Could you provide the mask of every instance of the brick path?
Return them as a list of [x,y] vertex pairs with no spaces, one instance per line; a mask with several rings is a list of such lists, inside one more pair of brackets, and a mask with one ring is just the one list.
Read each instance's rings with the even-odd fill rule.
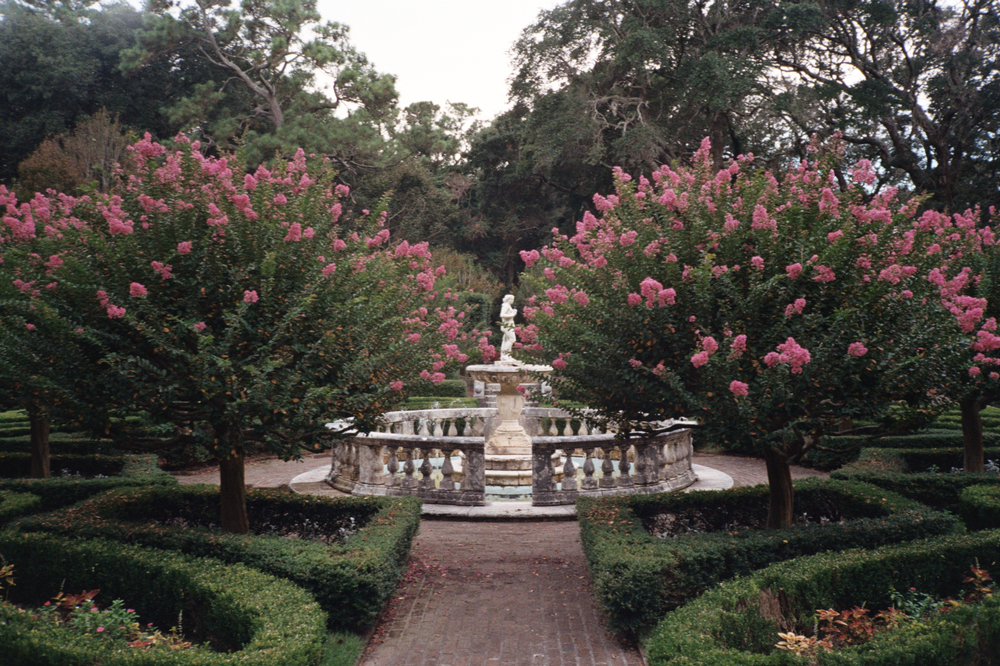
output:
[[[644,664],[636,648],[621,644],[606,632],[594,602],[576,522],[474,522],[424,519],[415,541],[406,579],[373,634],[360,665],[365,666],[627,666]],[[248,463],[246,475],[248,487],[284,487],[298,474],[327,463],[328,455],[310,456],[305,464],[263,460]],[[693,462],[730,474],[736,486],[753,485],[767,481],[763,460],[713,454],[696,454]],[[208,470],[178,477],[181,483],[218,483],[218,470]],[[815,471],[794,467],[793,478],[821,475]]]

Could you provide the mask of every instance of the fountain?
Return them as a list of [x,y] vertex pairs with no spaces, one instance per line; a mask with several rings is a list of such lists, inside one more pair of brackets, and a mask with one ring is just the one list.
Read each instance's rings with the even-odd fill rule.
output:
[[[525,400],[524,396],[517,388],[528,381],[531,375],[548,374],[554,369],[550,366],[525,364],[513,358],[512,351],[516,338],[513,319],[518,311],[512,306],[514,296],[509,294],[504,297],[501,309],[501,327],[503,331],[500,358],[492,364],[467,366],[466,370],[474,379],[486,383],[500,384],[500,391],[497,397],[497,409],[501,422],[487,437],[485,443],[485,470],[487,486],[532,486],[532,441],[520,422]],[[553,456],[553,462],[557,464],[558,454]]]
[[[525,407],[525,397],[517,389],[534,375],[543,375],[554,371],[551,366],[526,364],[512,357],[515,341],[513,296],[506,295],[501,310],[502,341],[500,358],[491,364],[469,366],[466,371],[478,381],[500,385],[496,408],[453,408],[388,412],[378,430],[333,441],[331,465],[324,482],[338,490],[356,495],[417,496],[426,504],[476,507],[487,504],[488,488],[498,488],[504,497],[531,497],[532,506],[573,505],[579,496],[667,492],[687,487],[697,480],[691,464],[692,444],[690,422],[662,422],[659,433],[622,442],[613,430],[592,427],[572,413],[553,407]],[[522,420],[531,427],[531,436],[522,425]]]

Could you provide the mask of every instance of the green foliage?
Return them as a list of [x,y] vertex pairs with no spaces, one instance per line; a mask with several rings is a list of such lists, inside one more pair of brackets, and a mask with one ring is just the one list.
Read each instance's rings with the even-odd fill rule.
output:
[[14,492],[7,490],[0,490],[0,526],[17,517],[37,511],[41,508],[41,499],[36,495],[29,493],[24,493]]
[[[942,597],[959,591],[971,565],[1000,561],[1000,532],[994,530],[974,534],[933,538],[910,544],[820,554],[775,564],[757,574],[725,583],[667,616],[644,643],[650,666],[670,664],[739,665],[786,665],[811,663],[774,648],[780,631],[788,631],[798,626],[811,628],[817,609],[854,607],[883,608],[890,606],[892,590],[914,588]],[[965,605],[926,622],[903,623],[898,629],[880,632],[873,640],[861,646],[818,653],[818,664],[919,664],[923,666],[988,663],[1000,648],[1000,600],[995,596],[977,605]]]
[[971,529],[975,530],[1000,528],[1000,483],[994,484],[978,484],[968,486],[961,491],[959,513],[964,523]]
[[[852,435],[825,437],[820,444],[808,450],[806,462],[812,467],[827,470],[834,470],[857,460],[861,452],[867,448],[888,448],[895,449],[928,448],[938,449],[964,447],[964,441],[962,433],[954,428],[946,428],[940,421],[935,424],[935,429],[906,435],[894,435],[875,437],[860,435]],[[984,445],[994,450],[1000,442],[1000,433],[984,433]],[[962,465],[960,458],[956,466]]]
[[209,558],[198,558],[99,540],[74,540],[51,535],[0,533],[0,552],[14,565],[18,583],[11,591],[12,601],[39,603],[65,589],[100,589],[106,598],[121,598],[143,618],[161,627],[176,626],[180,612],[187,635],[211,643],[220,653],[205,646],[182,651],[137,650],[93,636],[67,636],[66,629],[35,619],[11,605],[0,605],[0,643],[4,644],[0,664],[21,666],[98,663],[107,664],[152,664],[242,664],[312,666],[318,663],[326,637],[324,613],[308,593],[293,584],[239,564],[224,564]]
[[[674,495],[633,496],[601,499],[580,498],[578,508],[582,542],[594,585],[595,594],[613,632],[643,633],[667,612],[727,579],[748,574],[773,562],[813,553],[857,547],[871,548],[953,531],[958,524],[954,516],[934,510],[890,492],[863,483],[822,480],[796,481],[795,516],[810,515],[810,524],[776,530],[747,529],[744,524],[761,525],[767,513],[768,490],[765,486]],[[671,523],[686,525],[689,532],[659,539],[649,532]]]
[[[830,474],[833,478],[854,480],[875,485],[921,502],[935,508],[959,513],[961,505],[961,493],[968,486],[980,484],[1000,485],[1000,475],[993,473],[949,473],[950,468],[961,466],[963,457],[962,449],[863,449],[858,460]],[[1000,448],[987,449],[986,457],[1000,457]]]
[[[250,536],[230,535],[219,531],[218,488],[196,486],[129,490],[105,495],[62,511],[21,520],[15,527],[23,531],[45,531],[71,536],[96,537],[183,552],[193,556],[216,558],[229,563],[240,562],[291,581],[310,591],[328,615],[331,628],[352,629],[372,625],[402,576],[411,541],[419,526],[420,502],[410,498],[324,498],[258,490],[248,491],[247,506],[251,521],[263,533]],[[326,526],[321,532],[337,532],[337,525],[353,525],[355,530],[344,541],[327,543],[304,538],[292,539],[269,535],[266,527],[295,523],[300,531],[312,525]]]

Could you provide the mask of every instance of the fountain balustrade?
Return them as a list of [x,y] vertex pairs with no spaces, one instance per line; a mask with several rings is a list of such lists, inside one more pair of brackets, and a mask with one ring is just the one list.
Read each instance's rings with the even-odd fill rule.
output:
[[[331,471],[326,481],[336,489],[357,495],[420,496],[424,502],[468,506],[485,505],[487,485],[485,441],[501,422],[496,408],[462,408],[387,412],[380,431],[336,441],[333,449]],[[519,420],[532,441],[531,497],[533,505],[562,505],[575,503],[577,496],[664,492],[684,488],[697,480],[691,466],[692,442],[690,429],[679,429],[648,438],[635,438],[624,448],[612,432],[590,431],[585,422],[558,408],[525,407]]]

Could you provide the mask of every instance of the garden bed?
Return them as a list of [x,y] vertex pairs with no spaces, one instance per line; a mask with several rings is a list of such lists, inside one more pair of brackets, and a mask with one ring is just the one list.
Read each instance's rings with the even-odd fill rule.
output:
[[768,490],[766,486],[696,493],[579,499],[577,507],[583,547],[594,582],[595,595],[613,631],[628,634],[640,633],[652,627],[664,614],[724,580],[760,569],[774,562],[814,553],[858,547],[871,548],[951,532],[960,525],[956,517],[870,485],[835,480],[807,479],[795,483],[795,515],[808,515],[810,524],[778,530],[749,529],[746,525],[762,524],[767,510]]
[[104,599],[123,599],[145,621],[161,627],[175,626],[181,616],[185,635],[203,644],[179,651],[137,648],[93,634],[69,634],[67,628],[33,618],[10,604],[0,604],[0,666],[48,666],[52,664],[155,665],[161,664],[210,666],[226,664],[269,666],[313,666],[319,662],[326,636],[324,613],[308,593],[291,583],[244,566],[100,540],[74,540],[52,535],[0,533],[0,552],[14,567],[15,584],[10,590],[11,602],[38,605],[63,590],[100,589]]
[[1000,528],[1000,484],[980,484],[966,487],[961,491],[959,513],[963,521],[969,529],[975,530]]
[[673,664],[699,664],[709,666],[817,664],[857,665],[906,664],[925,666],[983,666],[994,664],[1000,651],[1000,594],[973,605],[963,605],[922,622],[904,622],[861,645],[817,652],[812,659],[777,649],[780,633],[811,633],[819,609],[847,609],[862,605],[870,609],[884,609],[893,604],[892,591],[913,589],[937,597],[954,596],[973,567],[1000,564],[1000,531],[995,530],[966,535],[953,535],[870,551],[858,550],[820,554],[779,563],[753,575],[725,583],[667,616],[646,640],[646,655],[650,666]]
[[[96,537],[216,558],[229,563],[241,562],[296,583],[310,591],[328,614],[331,628],[351,630],[372,624],[400,580],[413,537],[419,527],[420,501],[412,498],[325,498],[261,490],[247,491],[247,507],[250,524],[262,533],[254,535],[236,535],[218,531],[219,489],[207,486],[123,489],[62,510],[17,521],[13,526],[23,531],[47,531],[71,536]],[[308,536],[329,532],[344,537],[315,539]]]

